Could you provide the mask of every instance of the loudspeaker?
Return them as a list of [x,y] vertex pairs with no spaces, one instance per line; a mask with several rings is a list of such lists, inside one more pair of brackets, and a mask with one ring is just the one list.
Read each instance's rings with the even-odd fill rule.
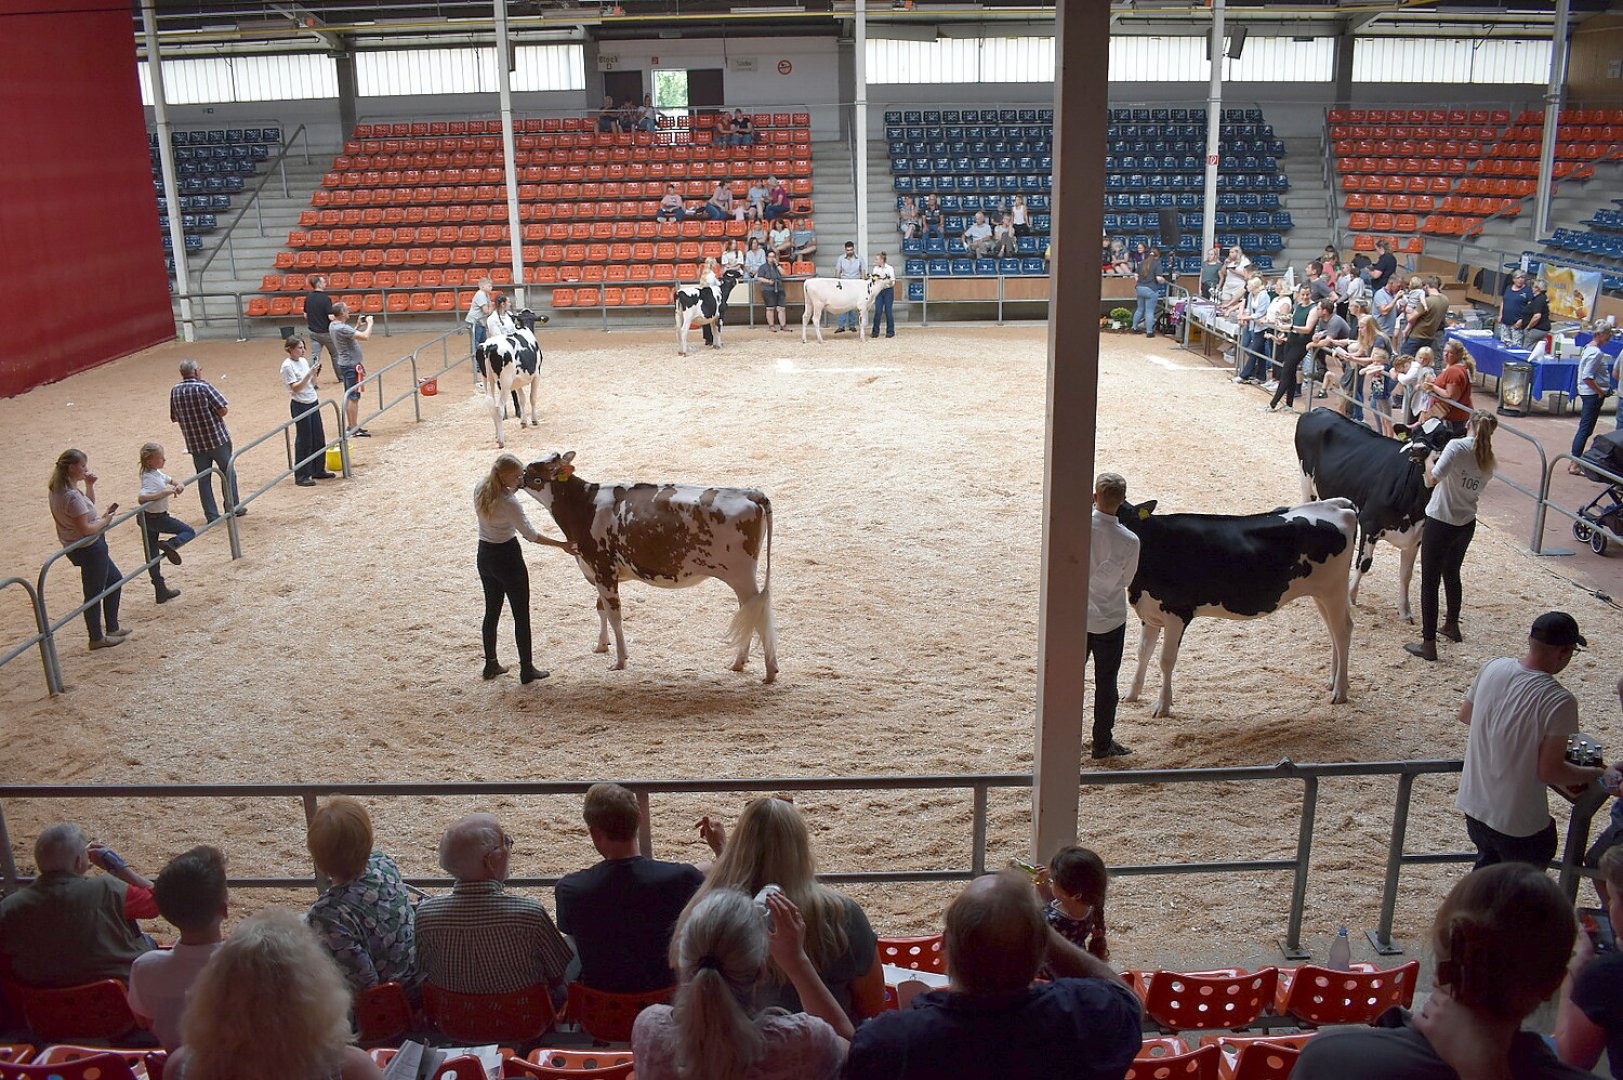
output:
[[1236,27],[1229,36],[1229,41],[1226,54],[1228,58],[1235,59],[1241,58],[1244,45],[1248,35],[1248,28],[1242,25]]
[[1158,217],[1158,227],[1160,244],[1164,251],[1171,252],[1179,242],[1181,237],[1180,224],[1178,210],[1171,208],[1161,208],[1157,211]]

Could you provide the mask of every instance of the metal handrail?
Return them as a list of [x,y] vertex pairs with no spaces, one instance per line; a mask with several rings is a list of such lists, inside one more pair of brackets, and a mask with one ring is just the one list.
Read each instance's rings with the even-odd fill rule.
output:
[[[254,500],[296,472],[297,468],[324,455],[326,451],[334,446],[342,447],[342,475],[347,478],[351,476],[347,446],[345,440],[342,408],[339,400],[328,398],[317,403],[315,409],[333,408],[336,424],[340,433],[339,437],[328,439],[320,450],[296,462],[292,460],[292,449],[288,450],[289,467],[246,497],[238,497],[236,509],[244,509]],[[299,417],[291,418],[239,448],[235,448],[228,461],[228,470],[235,475],[238,460],[245,454],[279,434],[283,435],[284,445],[289,444],[292,429],[312,410],[307,410]],[[232,559],[241,558],[241,550],[235,528],[233,528]],[[225,515],[235,520],[235,513]]]
[[[1548,464],[1543,477],[1544,495],[1539,501],[1535,514],[1533,537],[1535,544],[1541,544],[1547,515],[1545,510],[1552,510],[1576,522],[1581,522],[1615,543],[1623,544],[1623,536],[1562,506],[1550,501],[1548,495],[1552,488],[1555,467],[1563,461],[1572,461],[1588,472],[1593,472],[1605,477],[1612,484],[1623,486],[1623,476],[1584,460],[1566,451],[1555,456]],[[1538,546],[1533,551],[1541,553]]]
[[55,696],[62,692],[59,670],[55,663],[54,639],[48,628],[47,622],[39,594],[34,585],[23,578],[12,576],[0,581],[0,590],[13,585],[21,586],[28,596],[37,628],[36,634],[16,647],[0,659],[0,667],[37,644],[50,695]]
[[[465,338],[465,330],[460,324],[446,331],[375,372],[369,372],[366,377],[357,382],[352,392],[362,396],[369,385],[376,384],[379,408],[366,417],[357,419],[357,427],[364,427],[369,422],[410,398],[414,407],[414,419],[421,421],[420,386],[427,379],[435,379],[472,359],[471,350],[454,362],[450,360],[450,338]],[[411,373],[411,387],[391,401],[385,402],[384,375],[403,364],[409,364]],[[419,376],[418,359],[421,353],[436,345],[441,347],[442,367],[432,375]],[[346,472],[348,476],[348,433],[344,432],[340,437],[343,443]]]
[[310,148],[305,126],[301,124],[293,133],[286,138],[275,157],[267,163],[266,171],[260,175],[247,200],[243,202],[222,235],[221,242],[214,248],[196,271],[198,285],[202,286],[203,276],[223,248],[227,250],[233,276],[237,273],[232,236],[250,205],[255,207],[260,237],[265,236],[261,198],[264,186],[271,176],[271,165],[275,167],[280,176],[283,196],[289,196],[285,165],[286,156],[292,148],[294,141],[302,136],[304,140],[304,156],[306,164],[310,164]]

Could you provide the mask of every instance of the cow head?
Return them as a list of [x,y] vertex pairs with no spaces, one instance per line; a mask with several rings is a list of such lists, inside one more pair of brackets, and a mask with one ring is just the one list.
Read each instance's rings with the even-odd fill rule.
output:
[[1118,509],[1117,514],[1118,520],[1131,531],[1135,531],[1140,524],[1150,518],[1158,502],[1157,500],[1151,500],[1137,505],[1124,501]]
[[567,481],[575,471],[572,462],[576,455],[576,451],[570,451],[563,454],[554,453],[542,459],[533,461],[524,469],[524,485],[527,489],[534,490],[543,488],[550,483]]
[[543,314],[539,315],[529,308],[525,308],[515,313],[514,318],[517,324],[527,330],[533,331],[537,325],[546,325],[550,320],[550,316]]

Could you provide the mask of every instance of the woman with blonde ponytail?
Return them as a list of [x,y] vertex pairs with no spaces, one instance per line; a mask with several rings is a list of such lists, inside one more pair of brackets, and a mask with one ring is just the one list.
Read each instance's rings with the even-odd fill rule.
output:
[[[59,541],[64,547],[83,541],[89,541],[68,552],[67,559],[80,569],[84,599],[89,601],[120,581],[123,575],[113,562],[103,533],[116,514],[118,503],[112,503],[104,514],[95,505],[96,474],[89,470],[87,454],[77,449],[67,449],[58,456],[48,482],[49,504]],[[89,636],[89,649],[98,650],[121,644],[131,632],[119,627],[120,589],[114,589],[98,603],[86,608],[83,614]]]
[[485,662],[482,675],[485,680],[494,679],[509,670],[496,659],[497,630],[504,601],[511,607],[521,665],[521,682],[525,684],[547,677],[549,672],[533,667],[529,598],[529,576],[518,537],[520,533],[533,542],[562,548],[575,555],[575,546],[566,541],[551,539],[534,530],[515,494],[523,482],[524,464],[513,454],[501,454],[476,488],[474,500],[479,534],[477,565],[485,601],[482,640]]
[[[816,973],[804,947],[806,927],[798,908],[782,891],[772,891],[761,905],[739,890],[724,888],[712,890],[689,910],[671,946],[671,960],[680,980],[674,1004],[650,1006],[637,1016],[631,1040],[641,1080],[833,1080],[841,1074],[854,1026]],[[755,1009],[757,984],[765,977],[769,958],[797,990],[806,1012],[792,1014],[778,1007]]]
[[1461,566],[1476,526],[1477,507],[1481,491],[1493,473],[1495,462],[1491,440],[1498,423],[1492,414],[1474,411],[1466,422],[1467,435],[1450,441],[1424,470],[1424,482],[1434,490],[1427,507],[1421,540],[1422,592],[1422,642],[1403,646],[1408,653],[1429,661],[1437,660],[1436,646],[1439,586],[1446,592],[1446,619],[1439,632],[1453,642],[1463,641],[1459,620],[1462,599]]

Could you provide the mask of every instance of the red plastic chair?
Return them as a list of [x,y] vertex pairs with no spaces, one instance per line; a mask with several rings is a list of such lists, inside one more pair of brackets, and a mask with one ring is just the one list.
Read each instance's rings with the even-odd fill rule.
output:
[[1368,1024],[1393,1005],[1408,1007],[1412,1002],[1419,971],[1419,961],[1412,961],[1395,969],[1373,971],[1369,965],[1359,965],[1352,971],[1338,971],[1314,965],[1305,965],[1281,979],[1276,998],[1276,1012],[1294,1017],[1306,1025]]
[[492,1043],[522,1043],[540,1036],[552,1028],[556,1017],[548,988],[541,984],[510,993],[481,995],[453,993],[429,983],[423,986],[424,1005],[429,1021],[441,1032],[451,1038],[479,1044]]
[[[27,1028],[39,1039],[49,1042],[72,1042],[76,1040],[115,1040],[136,1029],[138,1024],[128,1004],[125,983],[110,979],[61,989],[36,988],[8,980],[4,984],[5,994],[23,1015]],[[277,305],[273,300],[270,308],[273,315]]]
[[639,994],[621,994],[598,991],[575,981],[569,985],[564,1017],[577,1024],[597,1042],[629,1042],[633,1025],[638,1014],[650,1005],[668,1003],[674,994],[675,987]]
[[0,1063],[0,1080],[137,1080],[137,1076],[124,1058],[117,1054],[109,1052],[95,1055],[64,1064],[37,1064],[27,1065]]
[[1174,1036],[1144,1037],[1140,1049],[1135,1056],[1135,1061],[1152,1061],[1187,1054],[1190,1048],[1181,1038]]
[[946,960],[943,948],[943,934],[907,937],[878,937],[878,955],[882,963],[904,968],[942,974],[946,974]]
[[415,1020],[410,1002],[402,984],[389,982],[365,990],[356,996],[354,1006],[355,1024],[360,1043],[374,1043],[402,1038],[413,1029]]
[[1267,967],[1254,972],[1231,974],[1200,974],[1158,971],[1150,976],[1144,995],[1146,1015],[1163,1028],[1174,1031],[1242,1028],[1253,1023],[1276,998],[1277,968]]
[[1145,1060],[1135,1060],[1125,1073],[1124,1080],[1218,1080],[1222,1053],[1216,1046],[1206,1046],[1186,1054]]
[[634,1075],[634,1060],[631,1051],[572,1051],[543,1049],[532,1052],[527,1059],[512,1058],[505,1063],[504,1075],[508,1077],[536,1077],[566,1080],[580,1080],[583,1076],[600,1080],[626,1080]]
[[0,1044],[0,1064],[29,1062],[33,1056],[35,1047],[28,1044]]
[[1286,1080],[1293,1070],[1301,1053],[1300,1049],[1281,1045],[1277,1042],[1259,1041],[1242,1047],[1231,1063],[1225,1056],[1220,1066],[1220,1080]]

